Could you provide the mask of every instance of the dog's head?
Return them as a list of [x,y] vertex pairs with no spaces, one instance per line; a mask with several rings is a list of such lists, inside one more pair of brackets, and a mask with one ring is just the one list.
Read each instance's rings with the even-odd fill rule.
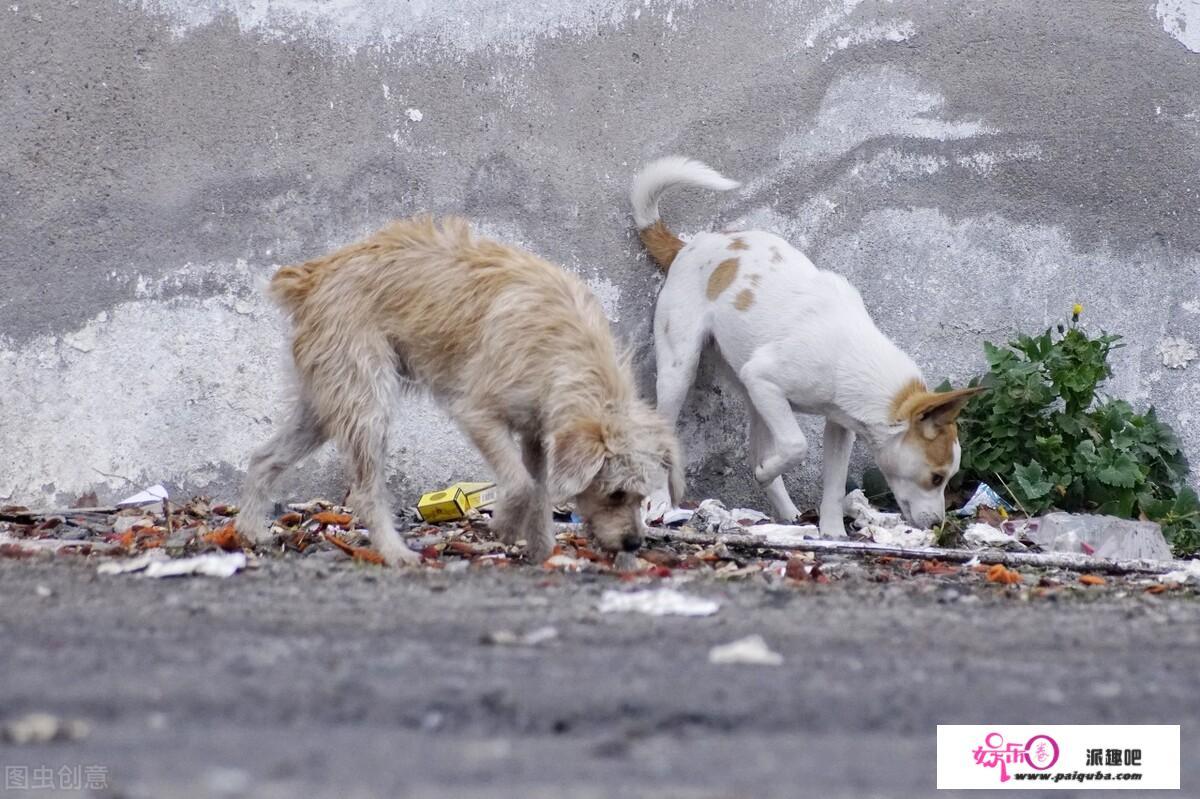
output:
[[639,401],[621,413],[608,413],[601,416],[576,418],[551,435],[549,473],[550,487],[557,498],[572,497],[589,533],[603,549],[610,551],[635,551],[641,547],[645,531],[641,508],[643,501],[661,481],[665,469],[672,501],[676,503],[683,499],[684,479],[678,444],[673,432],[657,413]]
[[984,390],[981,386],[939,393],[928,392],[924,387],[914,384],[901,393],[893,405],[894,429],[877,448],[875,457],[899,505],[904,519],[915,526],[929,527],[940,522],[945,516],[945,486],[958,470],[961,456],[956,420],[969,398]]

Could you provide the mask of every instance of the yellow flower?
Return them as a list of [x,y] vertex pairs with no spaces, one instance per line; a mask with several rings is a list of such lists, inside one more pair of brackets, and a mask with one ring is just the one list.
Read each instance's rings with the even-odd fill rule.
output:
[[1082,304],[1075,303],[1072,310],[1073,316],[1078,316],[1082,314],[1083,308]]

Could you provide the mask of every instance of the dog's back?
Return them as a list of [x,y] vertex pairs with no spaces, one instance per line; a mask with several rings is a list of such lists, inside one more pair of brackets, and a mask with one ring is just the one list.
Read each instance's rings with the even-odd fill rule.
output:
[[293,351],[298,367],[346,351],[345,342],[374,338],[396,355],[395,367],[437,394],[452,396],[482,390],[509,397],[514,406],[529,401],[520,375],[559,367],[560,362],[579,363],[563,355],[587,350],[594,374],[588,375],[597,394],[624,401],[632,392],[632,380],[620,363],[608,323],[600,305],[580,279],[532,254],[498,242],[473,236],[466,221],[452,216],[439,221],[423,216],[395,222],[368,238],[316,260],[280,269],[271,282],[271,293],[292,316],[294,328]]

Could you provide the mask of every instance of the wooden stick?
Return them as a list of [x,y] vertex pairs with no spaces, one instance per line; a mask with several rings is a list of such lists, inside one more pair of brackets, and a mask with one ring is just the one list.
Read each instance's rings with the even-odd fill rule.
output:
[[[870,555],[919,560],[938,560],[963,563],[976,559],[982,564],[1001,564],[1011,567],[1021,566],[1064,569],[1083,572],[1101,572],[1113,574],[1160,574],[1186,568],[1187,561],[1128,560],[1114,560],[1082,554],[1049,552],[1044,553],[1008,552],[997,549],[966,550],[935,547],[908,548],[871,542],[860,542],[806,539],[785,540],[777,535],[727,534],[709,534],[671,528],[650,528],[648,538],[709,546],[721,544],[738,549],[761,549],[865,556]],[[769,525],[777,533],[787,526]]]

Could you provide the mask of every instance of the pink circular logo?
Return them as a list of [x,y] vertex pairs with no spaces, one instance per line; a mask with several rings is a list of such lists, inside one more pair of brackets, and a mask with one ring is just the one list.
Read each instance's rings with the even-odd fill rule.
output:
[[1057,762],[1059,755],[1059,747],[1052,737],[1044,734],[1034,736],[1028,740],[1025,749],[1025,758],[1029,766],[1037,770],[1045,770],[1051,767]]

